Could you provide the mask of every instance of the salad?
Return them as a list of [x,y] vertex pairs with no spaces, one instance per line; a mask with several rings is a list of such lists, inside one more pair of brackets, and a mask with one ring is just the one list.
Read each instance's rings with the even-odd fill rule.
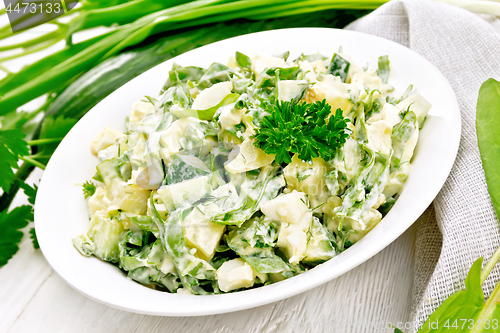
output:
[[431,105],[410,86],[400,98],[392,96],[393,87],[389,85],[389,60],[387,56],[379,57],[377,69],[360,68],[350,57],[340,51],[329,59],[319,54],[303,55],[292,61],[287,54],[280,56],[256,55],[251,57],[238,52],[226,64],[214,63],[209,68],[173,66],[160,96],[156,98],[146,97],[133,105],[124,132],[107,127],[92,141],[91,150],[100,159],[95,176],[82,186],[88,202],[90,221],[88,232],[73,239],[74,246],[84,255],[93,256],[116,265],[132,279],[149,287],[170,292],[201,295],[232,292],[269,284],[297,275],[331,259],[357,242],[379,223],[395,203],[410,172],[410,161]]

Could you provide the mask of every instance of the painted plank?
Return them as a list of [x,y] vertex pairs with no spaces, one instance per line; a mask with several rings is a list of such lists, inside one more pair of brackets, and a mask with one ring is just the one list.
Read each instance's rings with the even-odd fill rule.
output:
[[414,229],[410,229],[378,255],[357,268],[330,282],[312,290],[288,299],[253,309],[227,314],[199,317],[162,317],[134,314],[114,309],[93,301],[71,289],[57,274],[53,274],[46,280],[21,313],[13,322],[7,332],[90,332],[194,332],[291,332],[328,330],[326,331],[359,333],[387,332],[387,323],[405,322],[410,312],[413,274]]

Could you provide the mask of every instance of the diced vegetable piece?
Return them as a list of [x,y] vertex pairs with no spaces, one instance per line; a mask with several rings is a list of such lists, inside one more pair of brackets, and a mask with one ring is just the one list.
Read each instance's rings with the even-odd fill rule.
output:
[[95,249],[94,243],[91,241],[87,234],[82,234],[72,239],[72,242],[75,247],[81,254],[85,256],[89,256],[92,255]]
[[279,196],[274,199],[268,201],[260,206],[261,211],[269,218],[278,221],[288,223],[298,223],[304,213],[308,210],[308,206],[306,204],[305,197],[304,193],[294,190],[288,194],[283,194]]
[[198,95],[194,101],[191,109],[198,110],[205,110],[213,107],[219,104],[227,95],[231,93],[233,86],[231,82],[222,82],[215,84],[209,88],[202,90]]
[[304,93],[308,89],[309,85],[308,81],[304,80],[280,80],[278,86],[278,99],[284,101],[300,100]]
[[379,153],[386,155],[390,155],[392,148],[392,128],[389,123],[383,120],[379,120],[370,124],[371,125],[366,125],[366,131],[368,142],[368,146],[373,150]]
[[336,255],[335,249],[333,247],[328,237],[328,233],[323,227],[320,222],[316,217],[313,217],[312,223],[309,232],[309,239],[307,243],[306,251],[304,253],[304,257],[302,260],[303,262],[311,264],[318,264],[326,261],[330,259]]
[[209,192],[208,176],[201,176],[196,178],[171,185],[163,186],[157,191],[166,207],[169,212],[173,212],[177,209],[187,207],[191,204],[206,196]]
[[238,258],[223,263],[221,267],[217,270],[217,274],[218,284],[220,289],[225,292],[241,288],[248,288],[253,286],[255,280],[253,271],[251,266],[242,259]]
[[124,134],[121,132],[113,129],[109,127],[105,127],[104,130],[99,133],[94,140],[91,145],[91,151],[95,156],[100,151],[116,143],[118,139],[123,138]]
[[97,187],[96,190],[92,196],[88,199],[88,203],[90,214],[90,216],[94,215],[95,213],[96,212],[100,210],[107,209],[111,206],[111,202],[106,196],[106,192],[105,188],[101,187]]
[[252,70],[256,76],[258,76],[265,70],[271,68],[284,68],[289,67],[289,66],[284,59],[276,57],[270,56],[261,55],[257,55],[253,57],[252,62]]
[[160,157],[166,161],[167,165],[171,163],[172,156],[180,151],[181,147],[180,140],[184,133],[187,127],[190,122],[200,122],[200,120],[196,118],[192,117],[187,117],[175,121],[165,130],[161,132],[159,141],[161,146],[160,153]]
[[134,184],[130,184],[116,178],[111,181],[108,188],[106,196],[112,199],[112,203],[124,211],[134,214],[141,215],[145,215],[147,211],[147,201],[151,191],[142,188]]
[[396,105],[397,108],[402,111],[406,111],[409,110],[413,112],[418,120],[419,128],[421,128],[429,111],[432,106],[429,102],[418,93],[414,93]]
[[297,264],[305,257],[305,253],[307,246],[307,242],[308,238],[307,233],[311,225],[313,216],[311,211],[304,213],[296,223],[281,223],[277,246],[280,247],[285,254],[291,264]]
[[300,159],[296,153],[292,158],[292,162],[285,167],[283,172],[287,183],[287,189],[294,190],[305,193],[309,199],[311,207],[316,207],[325,201],[329,194],[328,189],[325,183],[325,174],[331,167],[321,158],[314,158],[311,163],[300,160]]
[[112,180],[115,179],[120,179],[122,178],[117,168],[118,167],[117,163],[117,159],[112,159],[114,160],[107,160],[102,162],[97,166],[97,170],[100,176],[104,183],[108,186],[110,185]]
[[259,148],[254,145],[254,141],[251,139],[245,139],[239,147],[239,151],[237,156],[232,160],[230,155],[230,162],[225,165],[226,170],[231,173],[240,173],[248,171],[257,169],[271,164],[274,160],[274,155],[269,155]]
[[142,100],[134,103],[132,107],[132,111],[129,118],[129,126],[133,124],[139,124],[146,115],[154,112],[155,111],[155,107],[151,102],[147,101],[142,101]]
[[92,254],[103,260],[115,263],[119,261],[119,256],[120,252],[119,245],[122,233],[124,229],[122,224],[118,219],[109,217],[106,211],[99,211],[92,216],[90,229],[88,233],[88,239],[93,242]]
[[342,82],[333,75],[324,75],[322,79],[314,84],[306,93],[304,100],[311,103],[325,99],[327,103],[331,106],[332,113],[335,113],[339,108],[343,111],[343,115],[346,116],[352,109],[353,105],[349,91],[349,85]]
[[211,222],[211,217],[222,210],[217,204],[211,203],[197,205],[187,216],[186,216],[182,223],[184,237],[186,241],[187,245],[198,250],[196,254],[201,258],[208,261],[214,256],[216,247],[218,246],[223,233],[226,227],[222,225]]

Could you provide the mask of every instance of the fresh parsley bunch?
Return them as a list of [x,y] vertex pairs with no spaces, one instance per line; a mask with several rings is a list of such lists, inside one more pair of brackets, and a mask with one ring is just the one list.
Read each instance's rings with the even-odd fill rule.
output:
[[260,127],[254,136],[256,140],[255,145],[263,150],[268,154],[276,154],[275,160],[279,163],[290,163],[293,154],[298,154],[299,159],[311,162],[313,158],[320,157],[326,160],[332,159],[337,151],[345,142],[349,134],[346,121],[340,108],[332,115],[331,106],[323,100],[313,103],[280,101],[268,110],[268,114],[260,121]]

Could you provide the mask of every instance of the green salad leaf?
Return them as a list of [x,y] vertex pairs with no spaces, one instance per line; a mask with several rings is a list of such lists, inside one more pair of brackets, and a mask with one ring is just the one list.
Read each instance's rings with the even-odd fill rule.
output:
[[[488,302],[485,305],[483,292],[481,286],[481,267],[483,259],[479,258],[473,265],[465,281],[466,289],[458,292],[450,296],[427,320],[419,331],[419,333],[430,332],[487,332],[487,327],[493,325],[492,319],[500,318],[500,305],[496,305]],[[490,325],[485,324],[485,320],[490,320]],[[494,329],[493,332],[498,332]]]
[[489,191],[492,202],[496,210],[497,216],[500,216],[500,120],[500,82],[493,79],[489,79],[483,83],[480,89],[477,105],[476,127],[479,149],[480,149],[482,162]]

